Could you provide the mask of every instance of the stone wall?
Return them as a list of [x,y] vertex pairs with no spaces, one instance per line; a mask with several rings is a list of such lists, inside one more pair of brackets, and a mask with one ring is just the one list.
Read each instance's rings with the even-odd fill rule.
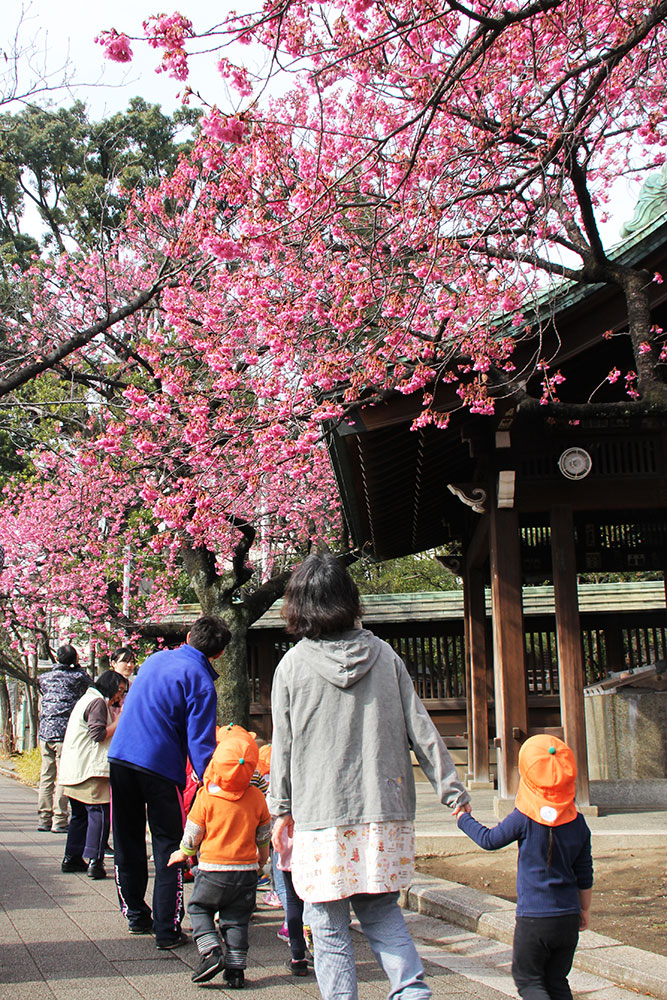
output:
[[664,805],[667,800],[667,692],[648,689],[626,688],[607,694],[589,694],[584,699],[591,795],[598,805],[622,806],[642,805],[646,807]]

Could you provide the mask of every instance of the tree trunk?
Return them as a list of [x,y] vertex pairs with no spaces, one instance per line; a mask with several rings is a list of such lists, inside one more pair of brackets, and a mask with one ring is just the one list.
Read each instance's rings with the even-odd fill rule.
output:
[[213,664],[219,675],[216,685],[218,696],[218,704],[217,715],[219,724],[236,723],[248,729],[250,714],[250,683],[248,674],[247,641],[248,628],[251,623],[242,603],[233,603],[222,596],[219,586],[209,586],[202,588],[200,583],[198,594],[203,613],[217,615],[225,621],[231,633],[231,639],[222,656]]
[[5,754],[9,754],[13,752],[15,747],[13,729],[11,704],[5,676],[1,674],[0,679],[0,747]]
[[657,359],[661,349],[661,344],[653,342],[652,324],[649,293],[651,278],[647,271],[623,270],[621,283],[625,296],[630,336],[632,343],[638,379],[636,387],[645,403],[667,403],[667,388],[657,375],[658,369]]
[[245,616],[224,613],[220,615],[225,619],[232,633],[232,637],[221,658],[214,665],[219,672],[219,678],[216,684],[218,695],[218,720],[220,724],[235,723],[249,728],[251,695],[248,671],[247,642],[248,625]]
[[29,654],[27,658],[27,671],[31,679],[31,683],[25,685],[26,694],[29,710],[29,745],[28,749],[35,749],[37,746],[37,736],[39,728],[39,699],[37,683],[38,667],[37,653],[33,654]]
[[220,675],[216,685],[218,696],[218,719],[221,724],[236,723],[247,728],[249,724],[251,696],[247,649],[248,628],[284,593],[290,572],[282,573],[263,582],[256,590],[245,592],[242,585],[253,575],[244,571],[247,553],[255,537],[255,531],[244,523],[241,539],[237,548],[233,573],[221,576],[217,573],[214,555],[204,548],[183,548],[183,563],[204,614],[212,614],[223,618],[231,632],[231,639],[221,658],[213,665]]

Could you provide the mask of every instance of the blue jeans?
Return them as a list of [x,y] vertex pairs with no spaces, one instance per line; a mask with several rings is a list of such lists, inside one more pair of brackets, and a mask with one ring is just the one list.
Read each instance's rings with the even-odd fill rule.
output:
[[303,961],[306,956],[306,944],[303,931],[303,914],[304,904],[294,889],[291,875],[291,871],[282,871],[286,896],[285,912],[292,960],[297,961]]
[[277,867],[278,854],[273,849],[271,852],[272,874],[274,889],[280,900],[283,908],[286,912],[287,907],[285,889],[285,883],[283,871]]
[[304,922],[310,925],[313,937],[315,973],[323,1000],[358,1000],[355,960],[350,931],[350,904],[353,909],[375,956],[390,982],[389,1000],[429,1000],[432,993],[424,981],[424,970],[398,904],[398,893],[380,893],[376,894],[357,894],[345,899],[320,903],[304,903]]

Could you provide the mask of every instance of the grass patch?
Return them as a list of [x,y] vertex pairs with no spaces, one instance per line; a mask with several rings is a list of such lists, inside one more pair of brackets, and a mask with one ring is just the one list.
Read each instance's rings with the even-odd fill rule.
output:
[[41,752],[39,747],[13,756],[16,766],[16,773],[19,780],[29,786],[36,787],[39,785],[40,772],[41,768]]

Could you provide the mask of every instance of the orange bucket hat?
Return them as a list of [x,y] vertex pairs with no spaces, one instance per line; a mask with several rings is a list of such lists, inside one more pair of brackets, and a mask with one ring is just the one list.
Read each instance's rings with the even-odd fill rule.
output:
[[246,730],[242,727],[232,723],[222,726],[216,726],[216,742],[220,742],[223,737],[231,732],[247,732],[254,739],[256,739],[256,732]]
[[262,776],[266,776],[270,772],[271,752],[271,743],[262,746],[259,750],[259,759],[257,768]]
[[518,810],[540,824],[552,827],[564,824],[573,820],[577,814],[575,803],[576,762],[572,750],[559,738],[545,734],[538,734],[527,739],[522,745],[519,753],[518,764],[520,779],[515,805]]
[[258,747],[253,735],[239,726],[232,726],[222,731],[215,751],[204,774],[204,785],[210,793],[231,800],[239,800],[248,788],[258,762]]

